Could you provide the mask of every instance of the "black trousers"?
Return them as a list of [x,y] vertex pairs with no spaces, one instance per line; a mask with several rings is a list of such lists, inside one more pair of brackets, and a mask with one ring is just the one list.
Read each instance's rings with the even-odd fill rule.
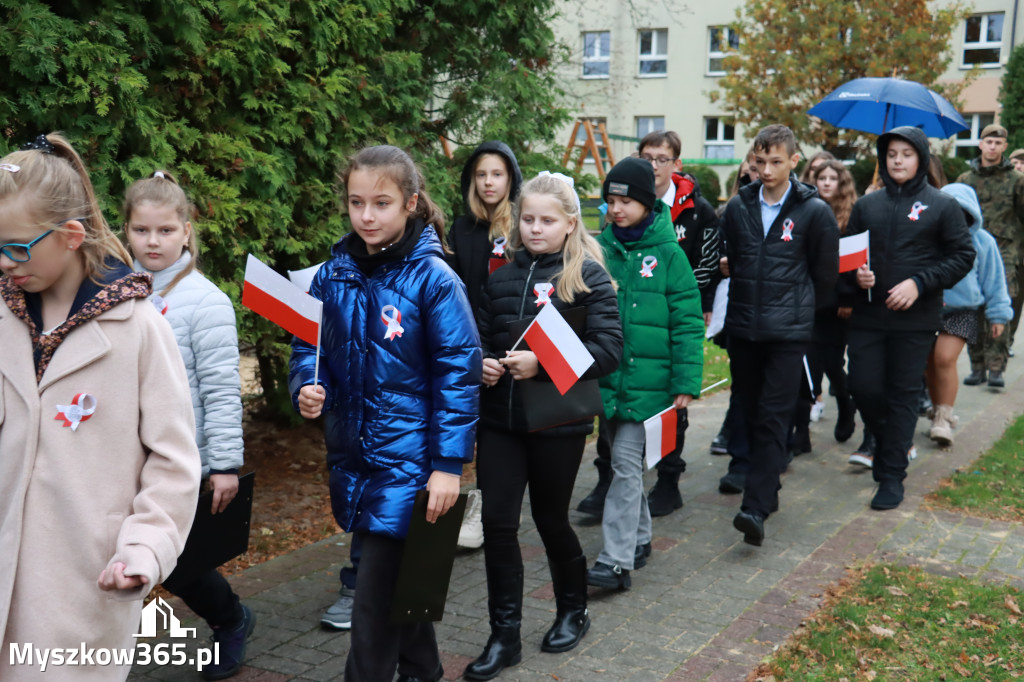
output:
[[849,333],[850,389],[867,428],[876,438],[878,443],[872,469],[875,482],[894,479],[901,481],[906,477],[908,457],[919,413],[918,400],[921,389],[921,379],[936,333],[932,331],[914,331],[906,332],[858,329],[851,329]]
[[[688,413],[687,408],[677,409],[677,423],[676,448],[659,461],[655,467],[659,475],[678,477],[685,472],[686,462],[681,456],[685,442],[685,433],[688,427]],[[597,457],[594,464],[602,474],[611,475],[611,440],[609,436],[605,417],[600,415],[597,445]]]
[[346,662],[344,678],[347,682],[393,682],[396,670],[402,675],[429,680],[437,679],[441,666],[433,625],[429,622],[398,625],[391,623],[390,615],[403,547],[404,540],[363,532],[359,532],[362,552],[354,601],[349,655]]
[[513,433],[480,427],[478,431],[477,466],[477,484],[482,493],[482,519],[484,534],[485,562],[491,566],[522,566],[522,561],[518,539],[519,523],[525,489],[529,487],[532,515],[549,558],[556,562],[574,559],[582,555],[582,548],[569,520],[569,506],[586,439],[586,435],[550,436],[540,433]]
[[190,609],[203,619],[212,628],[225,628],[232,629],[242,621],[243,615],[238,596],[234,593],[228,581],[215,569],[210,569],[194,577],[183,579],[179,576],[177,571],[173,571],[162,584],[168,591],[182,599]]
[[746,422],[749,447],[749,461],[742,506],[742,511],[755,512],[767,517],[778,508],[778,491],[780,487],[780,476],[787,462],[787,435],[802,381],[806,383],[803,370],[803,358],[807,344],[803,342],[786,341],[774,342],[754,342],[730,337],[728,343],[733,391],[740,403]]
[[830,394],[840,401],[846,400],[849,396],[847,375],[845,369],[845,361],[848,332],[846,321],[838,318],[815,329],[815,337],[808,350],[808,360],[814,384],[814,396],[822,394],[822,376],[827,376],[830,383]]

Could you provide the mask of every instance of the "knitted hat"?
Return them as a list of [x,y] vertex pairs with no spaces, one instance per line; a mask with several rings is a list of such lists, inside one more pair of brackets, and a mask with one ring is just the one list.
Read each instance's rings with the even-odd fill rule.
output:
[[652,164],[648,161],[633,157],[627,157],[615,165],[608,173],[603,185],[602,197],[606,202],[610,195],[625,196],[636,200],[647,208],[652,209],[657,199],[655,192],[655,178]]

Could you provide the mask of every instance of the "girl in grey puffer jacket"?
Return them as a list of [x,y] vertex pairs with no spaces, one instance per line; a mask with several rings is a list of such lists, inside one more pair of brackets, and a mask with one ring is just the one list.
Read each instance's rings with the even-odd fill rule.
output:
[[[131,184],[125,195],[126,239],[135,259],[135,270],[153,274],[153,302],[171,324],[187,371],[196,423],[196,438],[202,459],[203,475],[213,492],[212,513],[222,513],[238,492],[238,471],[243,463],[242,408],[240,396],[239,355],[234,310],[229,298],[196,269],[197,240],[190,221],[191,206],[179,184],[166,171],[157,171],[151,176]],[[220,662],[202,670],[205,679],[223,679],[238,672],[244,657],[245,641],[255,622],[251,611],[241,603],[225,579],[213,568],[197,576],[185,576],[176,571],[162,584],[209,623],[220,646]]]

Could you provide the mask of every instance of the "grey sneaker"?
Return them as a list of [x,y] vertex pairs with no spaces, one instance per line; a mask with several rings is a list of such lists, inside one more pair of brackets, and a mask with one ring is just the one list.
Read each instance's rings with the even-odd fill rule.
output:
[[339,591],[340,595],[336,602],[325,611],[321,619],[321,623],[324,627],[337,630],[347,630],[351,629],[351,625],[355,590],[343,586]]

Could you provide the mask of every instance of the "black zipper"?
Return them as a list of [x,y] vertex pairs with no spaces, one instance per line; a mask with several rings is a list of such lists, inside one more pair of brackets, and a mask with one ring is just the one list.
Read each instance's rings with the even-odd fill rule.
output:
[[[535,266],[539,260],[539,256],[532,261],[522,293],[518,319],[523,319],[526,297],[529,290],[529,286]],[[512,401],[514,385],[514,379],[510,378],[508,400],[508,424],[510,431],[512,428]]]

